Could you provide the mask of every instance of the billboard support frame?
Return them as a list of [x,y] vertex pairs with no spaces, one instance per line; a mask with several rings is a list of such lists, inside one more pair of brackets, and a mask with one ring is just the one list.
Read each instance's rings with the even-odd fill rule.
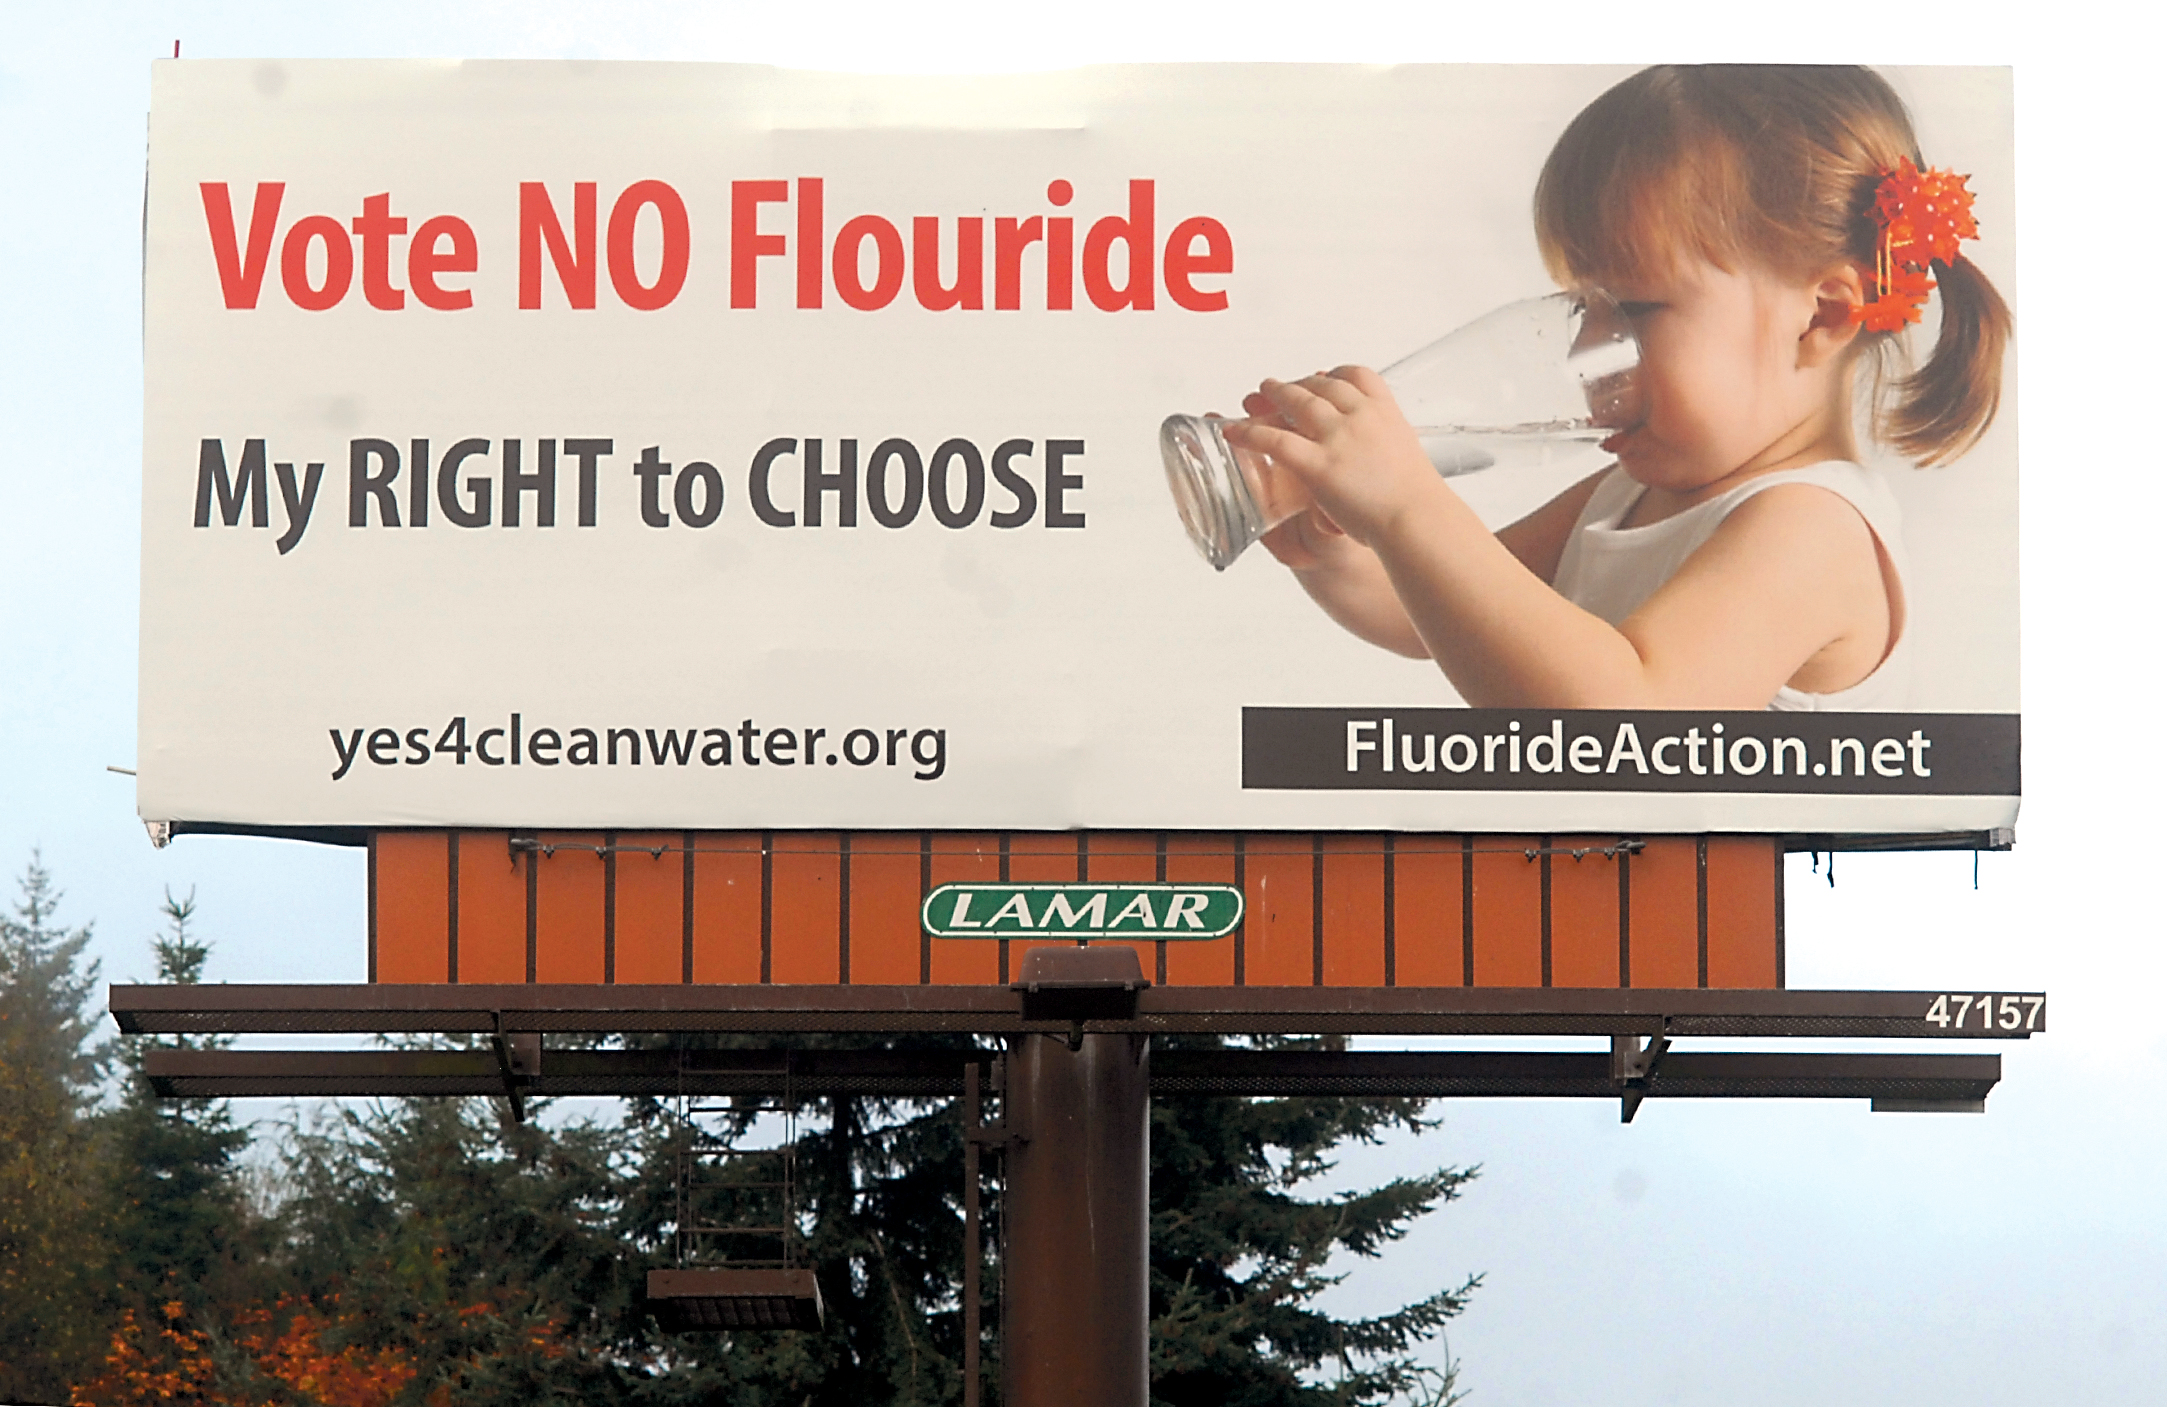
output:
[[[124,1031],[415,1030],[483,1037],[486,1047],[466,1050],[318,1051],[150,1048],[144,1065],[155,1092],[165,1098],[252,1095],[500,1095],[524,1119],[526,1099],[555,1093],[870,1094],[957,1098],[965,1181],[963,1204],[963,1401],[980,1401],[980,1155],[985,1146],[1003,1152],[1003,1200],[1014,1204],[1002,1219],[1002,1400],[1020,1407],[1140,1407],[1148,1396],[1149,1101],[1155,1096],[1618,1097],[1624,1123],[1651,1097],[1869,1098],[1872,1109],[1914,1112],[1980,1109],[2002,1073],[1999,1055],[1853,1056],[1821,1053],[1676,1053],[1674,1039],[1694,1021],[1740,1034],[1834,1034],[1846,1022],[1880,1022],[1882,1035],[1926,994],[1796,992],[1463,992],[1461,1019],[1529,1023],[1533,1007],[1576,995],[1581,1022],[1609,1026],[1609,1052],[1167,1050],[1154,1059],[1153,1016],[1171,1034],[1186,1002],[1193,1017],[1225,1016],[1246,1004],[1250,1029],[1302,1032],[1326,1014],[1319,996],[1418,996],[1426,989],[1154,989],[1141,980],[1133,949],[1031,949],[1028,976],[1011,988],[960,989],[976,999],[949,1003],[950,1027],[1002,1039],[1005,1050],[547,1050],[543,1032],[717,1030],[743,988],[495,988],[497,1006],[464,1010],[420,1000],[423,991],[472,1001],[473,988],[113,987],[108,1002]],[[774,1035],[830,1029],[854,1005],[859,1019],[877,1015],[878,987],[801,992],[754,1015],[797,1017]],[[1114,1016],[1086,1022],[1066,1009],[1053,1020],[1024,1020],[1045,981],[1105,989]],[[1001,1118],[982,1121],[981,1080],[990,1068]],[[888,1002],[925,1004],[940,989],[885,989]],[[2023,1038],[2043,1024],[2043,995],[2024,1029],[1981,1034]],[[1906,1034],[1964,1038],[1921,1017]],[[686,1295],[653,1299],[658,1314],[682,1316]]]

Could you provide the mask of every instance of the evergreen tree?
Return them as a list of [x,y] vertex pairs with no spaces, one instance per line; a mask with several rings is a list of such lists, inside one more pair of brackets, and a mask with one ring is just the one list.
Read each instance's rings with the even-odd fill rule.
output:
[[624,1196],[622,1130],[598,1124],[513,1123],[502,1101],[413,1099],[336,1108],[314,1127],[291,1129],[286,1140],[284,1273],[290,1295],[357,1317],[337,1345],[394,1353],[414,1370],[402,1401],[457,1402],[463,1406],[625,1401],[648,1373],[649,1349],[622,1327],[637,1318],[643,1268],[619,1237],[615,1216]]
[[[1297,1194],[1332,1171],[1331,1150],[1348,1142],[1376,1143],[1392,1128],[1416,1134],[1435,1127],[1421,1100],[1185,1098],[1154,1101],[1152,1132],[1152,1401],[1165,1407],[1348,1407],[1397,1399],[1442,1404],[1456,1400],[1453,1367],[1426,1367],[1412,1351],[1463,1309],[1479,1275],[1374,1319],[1347,1322],[1317,1309],[1313,1299],[1346,1276],[1327,1269],[1335,1252],[1373,1258],[1417,1219],[1456,1197],[1475,1170],[1447,1167],[1393,1180],[1369,1191],[1306,1200]],[[1285,1049],[1338,1047],[1338,1042],[1265,1038],[1255,1044]],[[1216,1037],[1159,1037],[1160,1044],[1218,1045]]]
[[[1152,1112],[1152,1369],[1154,1402],[1171,1407],[1356,1407],[1396,1400],[1443,1404],[1456,1399],[1452,1371],[1421,1364],[1414,1350],[1463,1308],[1480,1277],[1437,1290],[1393,1313],[1372,1320],[1343,1321],[1316,1307],[1315,1298],[1344,1277],[1327,1267],[1336,1252],[1372,1257],[1417,1219],[1456,1196],[1473,1171],[1444,1167],[1357,1194],[1305,1198],[1302,1194],[1331,1171],[1330,1150],[1349,1141],[1375,1142],[1391,1129],[1429,1130],[1420,1100],[1194,1098],[1156,1100]],[[825,1332],[685,1336],[670,1354],[684,1401],[722,1385],[731,1403],[851,1407],[872,1402],[910,1407],[960,1402],[961,1144],[959,1120],[946,1101],[835,1099],[808,1103],[798,1165],[802,1213],[808,1226],[802,1257],[819,1274],[830,1317]],[[653,1105],[641,1117],[654,1134],[629,1231],[662,1257],[669,1159],[682,1137]],[[988,1346],[985,1401],[997,1400],[998,1362]],[[1218,1037],[1161,1037],[1161,1047],[1220,1045]],[[990,1295],[999,1273],[990,1256],[983,1282]],[[1299,1049],[1314,1042],[1268,1041],[1259,1043]],[[987,1304],[982,1322],[994,1326],[998,1306]]]
[[[817,1272],[829,1312],[824,1331],[664,1335],[640,1302],[645,1271],[673,1263],[674,1166],[691,1133],[669,1101],[635,1102],[621,1126],[559,1122],[544,1103],[530,1123],[513,1124],[502,1101],[393,1101],[335,1112],[325,1125],[291,1134],[286,1217],[290,1290],[372,1324],[370,1351],[396,1351],[417,1370],[403,1401],[448,1391],[461,1404],[569,1400],[663,1406],[715,1402],[747,1407],[942,1407],[961,1401],[962,1129],[950,1100],[807,1098],[798,1107],[796,1260]],[[1472,1173],[1447,1167],[1351,1195],[1314,1195],[1335,1146],[1428,1127],[1419,1101],[1181,1099],[1154,1104],[1152,1369],[1155,1400],[1165,1406],[1338,1407],[1453,1400],[1449,1373],[1419,1366],[1414,1350],[1464,1305],[1474,1280],[1439,1290],[1376,1320],[1340,1320],[1313,1303],[1334,1282],[1334,1254],[1371,1255],[1453,1195]],[[709,1126],[773,1143],[772,1101],[740,1103]],[[997,1324],[997,1224],[989,1214],[984,1327]],[[985,1355],[986,1402],[997,1401],[998,1361],[991,1341]],[[823,1047],[878,1044],[877,1038],[806,1038]],[[768,1048],[768,1037],[732,1037],[718,1043]]]
[[20,880],[14,918],[0,917],[0,1039],[19,1074],[57,1088],[66,1107],[79,1116],[94,1104],[113,1055],[113,1041],[96,1039],[103,1017],[95,1002],[100,980],[99,963],[81,963],[93,930],[89,923],[69,930],[56,925],[62,894],[34,852]]
[[65,1087],[45,1078],[41,1062],[24,1056],[21,1042],[0,1040],[0,1402],[46,1402],[64,1399],[68,1383],[96,1358],[102,1345],[100,1265],[103,1249],[97,1199],[90,1193],[94,1163],[89,1131],[79,1118]]
[[797,1152],[799,1203],[807,1227],[796,1255],[820,1274],[830,1305],[826,1331],[732,1336],[663,1334],[643,1307],[645,1271],[673,1264],[674,1166],[688,1130],[657,1101],[639,1101],[624,1124],[564,1123],[540,1100],[515,1124],[502,1101],[413,1099],[335,1109],[318,1126],[290,1131],[284,1214],[290,1292],[365,1313],[382,1347],[396,1348],[418,1369],[407,1396],[418,1402],[435,1390],[466,1404],[556,1401],[796,1407],[809,1403],[914,1407],[958,1400],[961,1130],[947,1101],[824,1100],[807,1105]]
[[[107,1118],[108,1166],[117,1291],[123,1303],[139,1312],[177,1300],[197,1309],[215,1301],[238,1302],[249,1293],[243,1284],[265,1249],[244,1197],[239,1160],[252,1139],[248,1130],[235,1122],[226,1101],[203,1099],[162,1100],[155,1096],[142,1070],[147,1038],[125,1038],[122,1051],[127,1077],[122,1104]],[[191,985],[201,980],[210,947],[194,937],[195,898],[177,899],[168,891],[160,911],[167,925],[151,942],[160,982]],[[177,1044],[192,1048],[217,1048],[225,1040],[177,1038]]]
[[62,895],[35,854],[20,880],[20,897],[12,918],[0,918],[0,1401],[57,1401],[102,1350],[104,1337],[103,1233],[92,1110],[111,1057],[111,1044],[96,1039],[100,1016],[91,1002],[99,980],[97,963],[82,963],[91,927],[62,928],[56,919]]

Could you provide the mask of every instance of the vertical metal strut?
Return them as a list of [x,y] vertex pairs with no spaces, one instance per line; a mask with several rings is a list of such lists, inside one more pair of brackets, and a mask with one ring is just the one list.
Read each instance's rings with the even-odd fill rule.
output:
[[964,1219],[962,1308],[963,1330],[963,1407],[980,1407],[981,1272],[982,1252],[980,1217],[980,1149],[983,1136],[979,1063],[974,1059],[965,1064],[963,1113]]

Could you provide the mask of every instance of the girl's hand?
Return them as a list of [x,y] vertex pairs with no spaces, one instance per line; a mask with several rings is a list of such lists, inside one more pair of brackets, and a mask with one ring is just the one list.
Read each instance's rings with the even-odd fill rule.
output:
[[1268,380],[1244,404],[1255,418],[1225,427],[1236,444],[1270,456],[1299,476],[1329,520],[1364,546],[1373,546],[1405,509],[1443,486],[1381,377],[1367,368],[1348,366],[1291,383]]
[[[1263,535],[1259,541],[1276,560],[1297,573],[1312,571],[1345,560],[1346,554],[1359,551],[1322,509],[1313,507],[1280,524]],[[1251,392],[1242,401],[1244,414],[1254,420],[1278,422],[1278,413],[1261,393]]]
[[1311,509],[1286,520],[1263,535],[1258,541],[1281,564],[1298,573],[1308,572],[1329,566],[1349,553],[1365,551],[1349,541],[1344,533],[1319,509]]

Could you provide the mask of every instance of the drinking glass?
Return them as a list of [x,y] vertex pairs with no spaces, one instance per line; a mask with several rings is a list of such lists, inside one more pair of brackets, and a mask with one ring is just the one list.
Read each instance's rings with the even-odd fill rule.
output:
[[[1637,426],[1644,412],[1639,376],[1640,350],[1628,319],[1608,293],[1588,289],[1521,300],[1495,309],[1382,370],[1381,374],[1440,476],[1451,477],[1492,468],[1538,467],[1567,451]],[[1160,449],[1178,512],[1198,553],[1221,571],[1262,535],[1312,505],[1298,476],[1258,452],[1228,445],[1222,416],[1175,414],[1161,423]]]

